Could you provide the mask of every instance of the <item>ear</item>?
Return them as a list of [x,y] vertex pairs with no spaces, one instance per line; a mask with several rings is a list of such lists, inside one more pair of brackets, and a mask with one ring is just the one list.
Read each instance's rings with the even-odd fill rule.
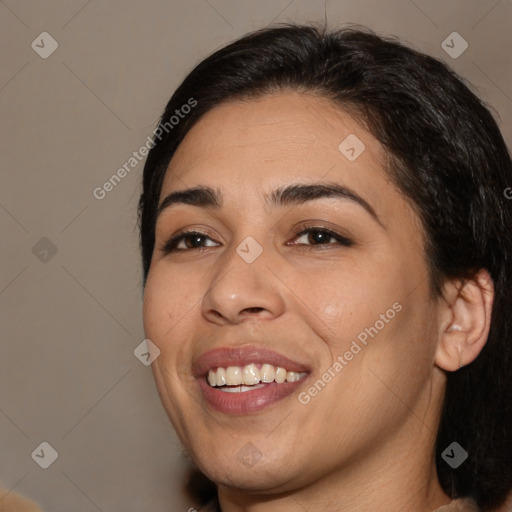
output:
[[466,281],[450,280],[446,282],[443,291],[444,302],[441,302],[439,339],[434,360],[436,365],[447,371],[455,371],[475,360],[485,345],[489,333],[492,308],[494,297],[494,284],[487,270],[481,269],[474,278]]

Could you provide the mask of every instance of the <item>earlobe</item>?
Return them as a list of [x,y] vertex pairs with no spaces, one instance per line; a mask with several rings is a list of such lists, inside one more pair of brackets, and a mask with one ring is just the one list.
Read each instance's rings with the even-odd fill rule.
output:
[[461,281],[448,281],[445,285],[439,329],[439,339],[435,356],[435,364],[446,371],[455,371],[473,362],[484,347],[489,333],[494,293],[494,286],[491,278],[487,270],[481,269],[472,279]]

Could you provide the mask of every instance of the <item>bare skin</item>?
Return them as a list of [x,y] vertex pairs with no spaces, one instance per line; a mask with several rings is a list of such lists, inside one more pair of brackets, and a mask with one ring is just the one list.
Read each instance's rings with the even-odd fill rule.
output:
[[[161,201],[171,192],[207,185],[220,193],[222,205],[216,208],[177,203],[162,211],[157,220],[155,248],[144,295],[144,332],[162,352],[152,366],[161,399],[181,441],[202,470],[217,483],[223,512],[351,511],[430,512],[451,501],[438,482],[433,456],[447,374],[475,359],[486,341],[492,301],[492,283],[485,272],[461,289],[460,283],[447,281],[444,299],[431,299],[421,223],[405,197],[392,185],[384,169],[385,154],[378,141],[353,118],[325,99],[287,91],[261,99],[223,104],[208,112],[189,132],[174,155],[164,181]],[[239,415],[217,412],[205,401],[191,367],[198,356],[212,348],[251,346],[269,348],[312,368],[295,393],[257,412]],[[293,184],[340,184],[364,200],[370,209],[350,198],[322,197],[295,204],[273,205],[264,198],[275,189]],[[318,393],[305,403],[299,400],[350,347],[359,334],[377,322],[394,304],[402,307],[368,341]],[[337,147],[351,133],[366,145],[364,151],[352,162]],[[235,249],[250,235],[263,251],[252,263],[247,263]],[[203,234],[182,239],[171,253],[162,250],[169,236],[195,230]],[[247,445],[258,452],[258,461],[249,467],[238,454]],[[351,241],[340,242],[324,229]]]

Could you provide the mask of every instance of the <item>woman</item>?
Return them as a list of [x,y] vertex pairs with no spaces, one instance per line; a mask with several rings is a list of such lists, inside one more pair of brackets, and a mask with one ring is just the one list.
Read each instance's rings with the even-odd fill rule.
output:
[[291,25],[265,29],[243,37],[204,60],[186,78],[167,104],[146,163],[139,207],[144,278],[144,323],[146,334],[160,353],[151,366],[162,402],[182,442],[201,471],[216,485],[218,495],[205,510],[240,511],[337,510],[421,511],[490,510],[502,504],[512,484],[511,317],[512,204],[503,193],[512,182],[512,162],[497,125],[486,108],[452,71],[439,61],[366,31]]

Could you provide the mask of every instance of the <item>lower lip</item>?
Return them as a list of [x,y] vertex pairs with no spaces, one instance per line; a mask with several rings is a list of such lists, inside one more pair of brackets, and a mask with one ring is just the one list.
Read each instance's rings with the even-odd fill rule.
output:
[[258,412],[283,399],[291,395],[297,388],[303,384],[307,377],[304,377],[298,381],[290,383],[286,382],[279,384],[274,382],[265,385],[265,387],[244,392],[235,393],[225,392],[216,387],[209,386],[204,378],[198,379],[201,391],[204,398],[209,405],[216,410],[225,414],[242,415]]

